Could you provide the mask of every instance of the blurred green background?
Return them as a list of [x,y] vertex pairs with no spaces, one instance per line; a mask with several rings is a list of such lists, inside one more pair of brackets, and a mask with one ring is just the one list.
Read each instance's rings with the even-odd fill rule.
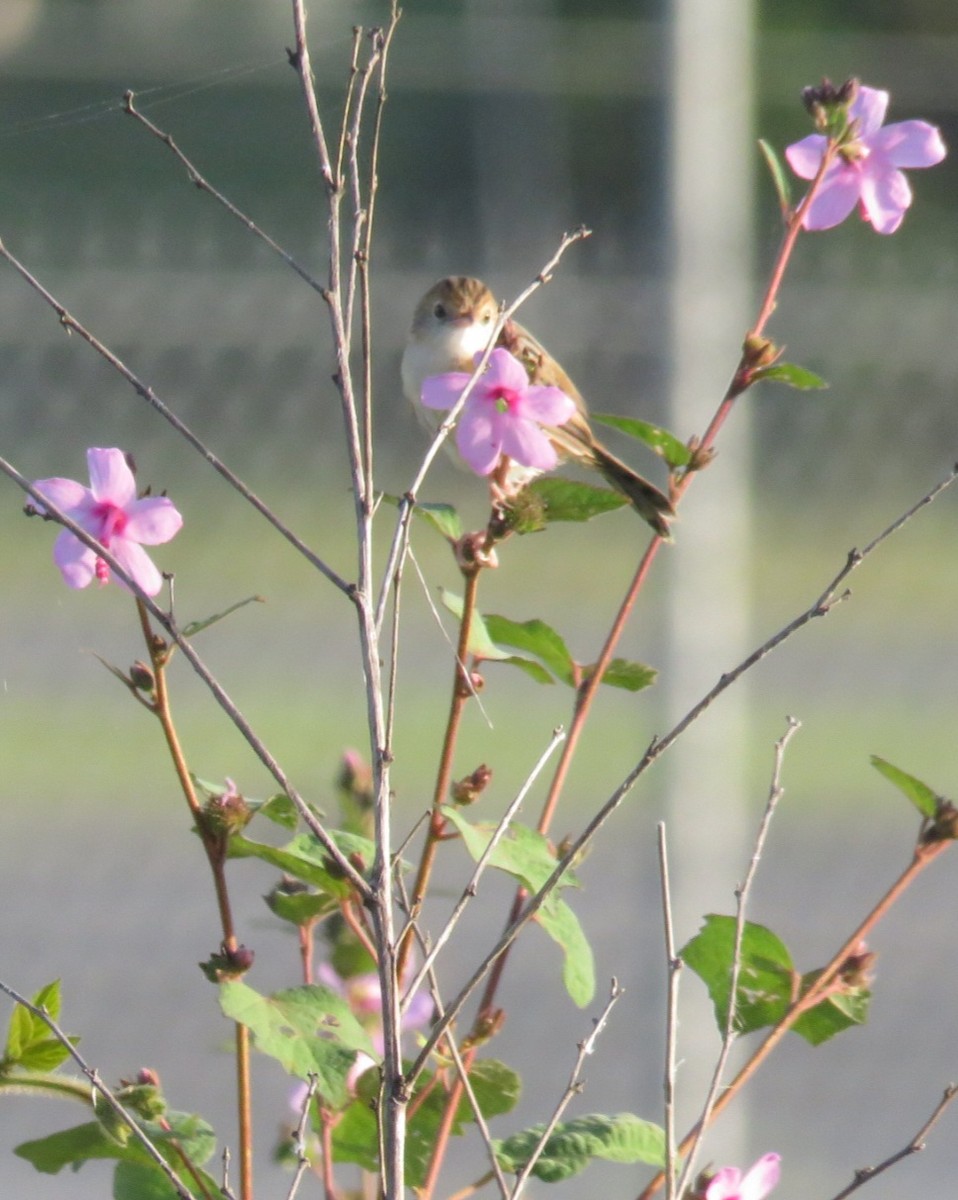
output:
[[[325,211],[296,81],[284,58],[293,33],[287,0],[4,0],[0,17],[0,236],[71,312],[105,342],[342,574],[352,576],[351,518],[326,313],[314,294],[186,178],[169,153],[121,110],[126,88],[218,188],[317,274],[324,269]],[[538,272],[563,230],[584,222],[593,230],[523,316],[560,357],[596,409],[670,423],[670,6],[633,0],[410,0],[392,51],[375,239],[375,402],[379,485],[393,493],[407,486],[424,442],[398,391],[398,360],[415,299],[436,276],[472,272],[510,296]],[[228,1064],[210,990],[192,964],[216,946],[208,888],[156,731],[96,662],[140,658],[130,602],[118,592],[67,593],[49,560],[53,531],[19,517],[20,495],[11,486],[0,525],[6,565],[0,603],[0,744],[5,813],[0,823],[0,977],[26,991],[62,974],[68,1023],[108,1079],[154,1065],[178,1107],[200,1109],[231,1139]],[[949,471],[958,454],[955,413],[956,162],[910,175],[917,202],[892,239],[853,219],[831,234],[802,237],[770,333],[832,385],[825,393],[754,392],[741,483],[748,499],[747,566],[737,582],[752,647],[808,605],[846,559]],[[853,599],[757,670],[735,752],[745,764],[744,808],[758,808],[786,711],[805,721],[787,762],[788,798],[759,885],[754,916],[779,930],[805,968],[820,962],[906,859],[915,823],[866,763],[877,752],[946,792],[954,786],[954,497],[947,495],[858,572]],[[203,635],[198,647],[303,792],[323,805],[343,747],[365,744],[352,612],[159,419],[7,266],[0,273],[0,451],[28,476],[82,476],[87,445],[121,445],[135,452],[142,483],[168,489],[187,519],[183,534],[154,557],[176,573],[176,609],[189,620],[256,593],[267,599]],[[954,1045],[951,924],[955,893],[947,861],[885,930],[874,1023],[825,1051],[793,1046],[756,1090],[747,1133],[709,1143],[716,1162],[777,1147],[789,1160],[783,1195],[833,1195],[857,1167],[892,1152],[916,1130],[955,1066],[941,1047]],[[891,120],[923,116],[958,143],[958,8],[946,1],[769,2],[752,10],[754,78],[727,77],[729,91],[747,90],[757,135],[781,147],[808,132],[800,88],[853,74],[892,93]],[[675,803],[655,776],[585,866],[582,908],[604,978],[614,972],[631,989],[579,1110],[658,1112],[662,1027],[653,820],[670,811],[680,834],[712,800],[709,763],[701,763],[701,792]],[[503,569],[483,581],[485,609],[553,622],[588,661],[645,544],[628,512],[506,546]],[[452,665],[422,588],[408,572],[396,769],[397,811],[411,823],[426,803]],[[495,804],[505,803],[555,724],[568,720],[569,695],[491,666],[483,702],[494,729],[473,713],[464,734],[462,774],[487,757],[497,770]],[[566,1077],[586,1019],[553,996],[547,1023],[538,994],[552,949],[537,939],[509,984],[513,1013],[498,1052],[534,1067],[520,1119],[541,1121]],[[668,718],[657,692],[603,695],[556,833],[606,796]],[[265,774],[180,663],[175,700],[193,767],[207,779],[230,775],[251,795],[270,788]],[[7,1195],[105,1195],[108,1175],[92,1166],[71,1181],[41,1178],[7,1152],[19,1140],[81,1116],[8,1099],[0,1102],[0,1186]],[[310,14],[313,61],[326,114],[338,112],[353,25],[382,23],[385,5],[340,0]],[[246,863],[236,873],[261,989],[289,982],[295,945],[272,930],[258,897],[272,880]],[[958,1161],[946,1132],[923,1157],[869,1186],[873,1200],[948,1187]],[[623,653],[665,667],[668,587],[659,576],[625,638]],[[780,235],[775,199],[756,159],[750,227],[756,297]],[[425,492],[482,519],[482,488],[443,461]],[[445,546],[417,529],[415,554],[431,590],[458,582]],[[262,1150],[282,1120],[283,1082],[263,1063]],[[721,455],[687,500],[704,514],[731,460]],[[585,1177],[611,1196],[635,1195],[638,1182],[620,1167]],[[732,877],[709,878],[715,908],[730,909]],[[715,401],[737,356],[732,342],[716,376]],[[262,1194],[284,1194],[263,1155]],[[463,1183],[481,1160],[470,1150],[458,1163]],[[705,572],[694,582],[707,596],[717,581]],[[449,856],[450,895],[463,864]]]

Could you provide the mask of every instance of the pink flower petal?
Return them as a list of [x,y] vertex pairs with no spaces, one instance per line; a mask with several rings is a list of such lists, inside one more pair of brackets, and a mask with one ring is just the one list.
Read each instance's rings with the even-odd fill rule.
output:
[[69,587],[76,589],[85,588],[94,579],[97,555],[67,530],[61,530],[54,544],[54,562],[60,570],[64,580]]
[[878,233],[887,234],[895,232],[900,225],[904,215],[912,200],[911,188],[905,176],[899,170],[893,170],[882,172],[865,172],[862,180],[861,195],[862,206],[867,218]]
[[811,231],[828,229],[837,225],[847,218],[854,208],[861,195],[861,173],[856,169],[837,165],[826,174],[820,188],[806,212],[803,221],[803,227]]
[[561,425],[571,419],[577,410],[573,400],[556,386],[530,386],[522,398],[518,409],[522,416],[535,421],[542,425]]
[[35,481],[33,485],[40,492],[54,505],[69,516],[73,516],[75,511],[92,503],[92,497],[90,491],[77,481],[55,477]]
[[108,502],[122,508],[136,497],[135,479],[122,451],[118,449],[90,448],[87,453],[88,466],[91,482],[91,490],[95,499],[100,502]]
[[428,377],[424,380],[421,393],[421,401],[426,407],[443,410],[452,408],[458,401],[471,376],[462,372],[450,372],[442,375]]
[[780,1168],[781,1156],[776,1153],[768,1153],[758,1160],[749,1170],[742,1181],[740,1194],[742,1200],[764,1200],[777,1185],[780,1178]]
[[124,537],[145,545],[155,545],[164,543],[172,539],[181,528],[183,523],[183,517],[167,497],[145,497],[127,506],[128,522],[124,531]]
[[473,471],[480,475],[486,475],[492,472],[501,454],[501,441],[496,435],[495,425],[488,414],[467,405],[456,431],[456,443],[460,454]]
[[[517,392],[527,392],[530,388],[529,378],[525,368],[508,350],[498,347],[492,351],[487,369],[482,376],[482,385],[486,390],[504,387]],[[481,355],[476,355],[477,362]]]
[[546,471],[554,469],[558,461],[557,454],[546,435],[534,421],[520,420],[511,420],[503,431],[501,451],[520,465]]
[[922,120],[912,120],[893,124],[878,131],[871,140],[872,147],[883,154],[891,166],[898,168],[925,168],[935,165],[943,160],[947,152],[939,130],[934,126]]
[[861,85],[856,101],[849,107],[849,116],[859,122],[859,137],[863,139],[870,138],[883,125],[889,101],[889,92]]
[[785,151],[785,156],[792,170],[801,178],[810,180],[816,175],[827,145],[826,139],[823,135],[812,134],[787,147]]
[[[111,547],[111,552],[121,566],[138,586],[149,596],[154,596],[160,591],[163,581],[161,573],[140,545],[126,538],[118,539]],[[120,579],[114,581],[126,588]]]

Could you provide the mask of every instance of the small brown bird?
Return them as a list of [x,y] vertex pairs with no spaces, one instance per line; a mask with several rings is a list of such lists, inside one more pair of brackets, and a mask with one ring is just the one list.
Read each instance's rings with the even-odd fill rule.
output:
[[[424,294],[416,309],[401,367],[404,392],[422,416],[424,412],[420,400],[424,378],[453,371],[472,373],[475,355],[485,350],[500,308],[489,288],[476,278],[456,275],[439,280]],[[676,513],[668,497],[615,456],[594,436],[583,397],[560,365],[526,329],[511,320],[506,323],[496,342],[524,363],[534,383],[558,387],[575,402],[577,412],[565,425],[548,428],[549,439],[559,456],[600,472],[607,482],[628,499],[642,518],[663,538],[670,538],[669,521]]]

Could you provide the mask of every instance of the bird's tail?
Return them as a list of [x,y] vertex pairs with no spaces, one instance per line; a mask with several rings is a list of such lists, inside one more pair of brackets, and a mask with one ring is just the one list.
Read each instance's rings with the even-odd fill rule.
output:
[[666,495],[599,444],[593,444],[592,449],[596,466],[608,483],[627,498],[637,512],[662,539],[671,541],[670,522],[676,515],[674,507]]

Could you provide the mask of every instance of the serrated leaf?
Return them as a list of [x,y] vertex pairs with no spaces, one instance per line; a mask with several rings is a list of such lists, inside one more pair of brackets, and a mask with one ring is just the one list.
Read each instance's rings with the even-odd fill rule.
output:
[[[595,1158],[626,1164],[641,1162],[657,1167],[663,1166],[665,1158],[665,1137],[661,1128],[630,1113],[614,1115],[590,1114],[557,1124],[532,1170],[533,1175],[546,1182],[558,1182],[578,1174]],[[492,1144],[497,1158],[504,1171],[517,1174],[529,1162],[546,1126],[539,1125]]]
[[941,798],[925,783],[878,756],[873,755],[870,760],[872,765],[887,779],[896,786],[924,817],[932,820],[936,817]]
[[257,595],[253,595],[237,602],[221,612],[189,623],[181,631],[183,638],[190,638],[201,632],[248,605],[254,603],[265,603],[264,597]]
[[[556,888],[543,904],[535,919],[563,951],[563,981],[569,996],[582,1008],[592,1000],[595,990],[595,971],[592,951],[579,922],[572,910],[559,896],[559,888],[579,885],[572,872],[566,871]],[[544,835],[514,823],[497,844],[489,861],[491,865],[515,878],[530,892],[538,892],[557,866],[555,855]],[[472,824],[456,809],[445,807],[442,812],[458,830],[470,855],[478,862],[491,840],[495,827],[492,823]]]
[[[609,686],[613,686],[636,692],[652,685],[657,677],[657,670],[641,663],[616,658],[611,660],[603,674],[602,683]],[[595,663],[583,668],[583,675],[586,679],[593,674]]]
[[[484,617],[475,610],[470,623],[470,634],[467,647],[470,654],[481,660],[507,663],[518,667],[523,670],[538,682],[548,684],[554,683],[552,676],[536,661],[526,656],[510,653],[497,646],[490,635]],[[461,621],[464,602],[461,597],[444,588],[439,588],[442,604]]]
[[29,1162],[41,1173],[56,1174],[66,1165],[79,1164],[90,1159],[120,1157],[123,1150],[115,1140],[109,1136],[97,1121],[60,1131],[46,1137],[22,1143],[14,1148],[14,1153]]
[[260,815],[280,826],[291,830],[295,828],[299,819],[299,813],[289,796],[283,793],[277,793],[261,802],[253,801],[247,801],[253,815]]
[[[18,1004],[13,1009],[9,1023],[3,1059],[3,1069],[8,1072],[13,1068],[24,1071],[43,1072],[54,1070],[69,1057],[69,1050],[52,1035],[49,1027],[42,1017],[35,1015],[22,1005]],[[36,1007],[44,1009],[54,1021],[59,1017],[61,1009],[60,980],[55,980],[40,989],[32,998],[32,1002]],[[79,1042],[79,1038],[70,1038],[70,1043],[75,1045]]]
[[618,492],[553,475],[538,478],[524,490],[530,493],[540,502],[543,520],[547,523],[553,521],[571,521],[582,522],[618,509],[628,504],[628,500]]
[[779,362],[772,365],[755,369],[752,375],[753,381],[767,380],[780,382],[799,390],[809,390],[824,389],[828,387],[828,383],[822,377],[807,369],[791,363]]
[[[763,926],[746,921],[742,942],[738,989],[736,999],[734,1029],[742,1035],[778,1022],[791,1003],[796,974],[788,950],[776,935]],[[718,1029],[724,1033],[727,1021],[736,923],[733,917],[710,914],[705,919],[702,929],[681,951],[681,958],[705,983],[714,1006]]]
[[[157,1166],[148,1163],[131,1161],[120,1161],[115,1168],[112,1195],[113,1200],[180,1200],[177,1190],[167,1177]],[[216,1190],[209,1193],[215,1197],[220,1189],[211,1179]]]
[[777,153],[770,143],[763,139],[758,139],[758,146],[768,169],[776,192],[781,212],[784,216],[791,210],[791,191],[790,178],[783,165]]
[[286,1071],[302,1079],[317,1075],[317,1093],[333,1108],[343,1108],[350,1099],[346,1079],[358,1051],[377,1061],[379,1057],[369,1035],[353,1014],[347,1000],[330,989],[317,985],[306,985],[263,996],[241,981],[230,981],[220,985],[220,1003],[225,1015],[249,1028],[253,1035],[257,1049],[280,1062]]
[[574,686],[574,662],[560,634],[545,622],[535,619],[520,623],[495,614],[489,614],[484,617],[487,630],[494,642],[527,652],[535,656],[559,679],[570,686]]
[[667,430],[649,423],[637,419],[608,414],[593,414],[589,415],[592,421],[611,427],[647,445],[673,468],[687,465],[691,460],[691,452],[688,446]]

